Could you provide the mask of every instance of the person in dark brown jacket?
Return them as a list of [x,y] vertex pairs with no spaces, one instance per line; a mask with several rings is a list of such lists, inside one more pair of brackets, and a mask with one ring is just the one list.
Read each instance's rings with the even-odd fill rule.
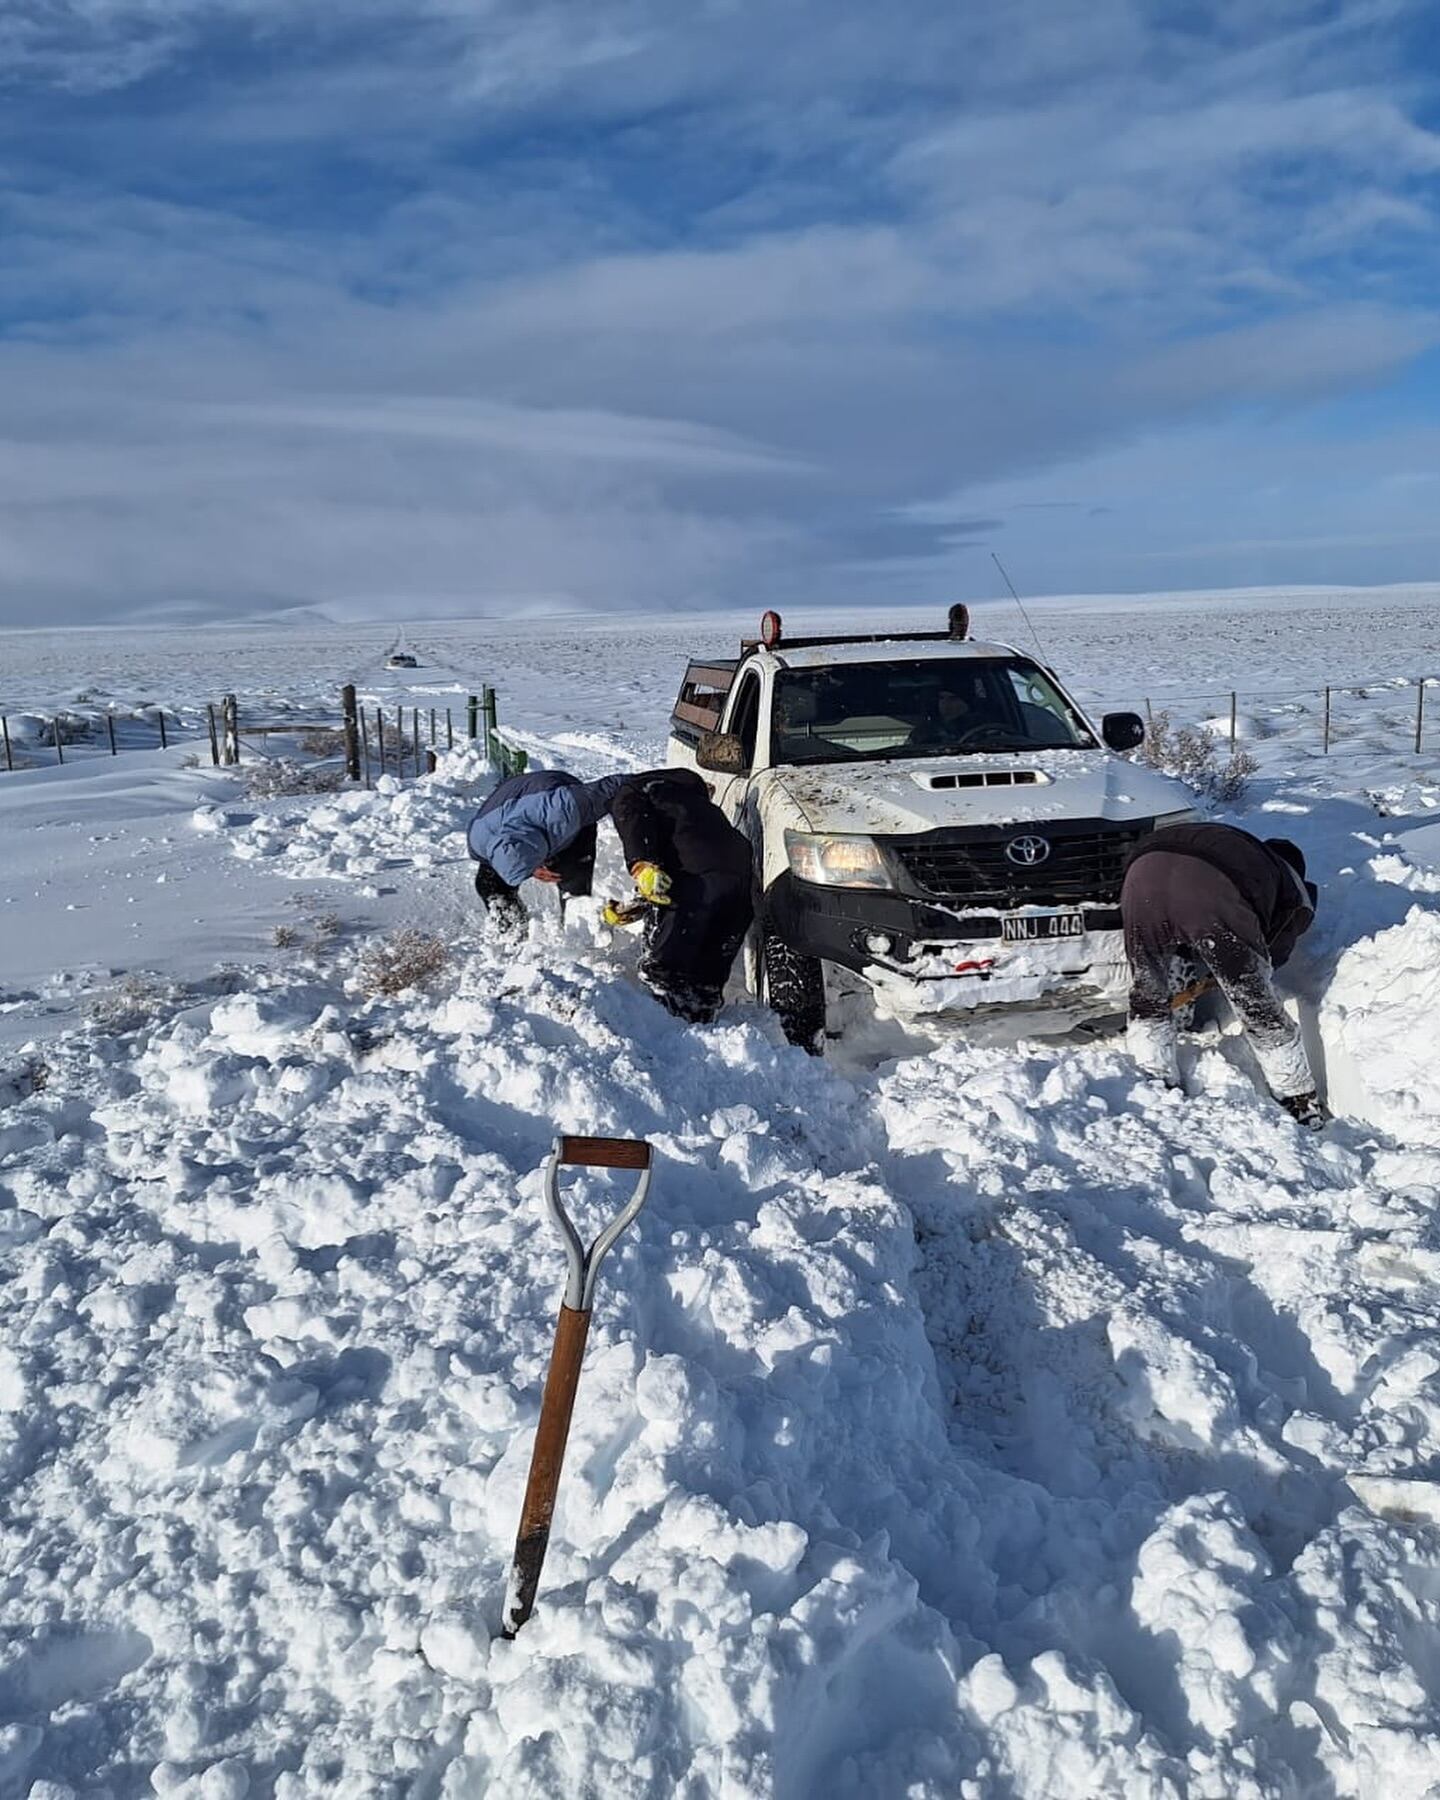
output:
[[1131,975],[1128,1046],[1147,1072],[1179,1086],[1174,1001],[1197,974],[1208,973],[1236,1013],[1274,1096],[1299,1122],[1319,1130],[1331,1117],[1319,1097],[1298,1026],[1285,1012],[1272,985],[1273,970],[1283,964],[1314,917],[1318,890],[1305,879],[1305,861],[1298,847],[1283,838],[1262,840],[1232,825],[1197,823],[1166,827],[1141,842],[1129,858],[1121,894],[1121,910]]

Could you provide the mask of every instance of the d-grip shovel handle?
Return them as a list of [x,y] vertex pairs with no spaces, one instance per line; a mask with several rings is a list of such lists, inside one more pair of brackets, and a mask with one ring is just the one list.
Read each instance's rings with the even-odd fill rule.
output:
[[[561,1137],[544,1166],[546,1203],[565,1243],[569,1270],[565,1299],[559,1311],[555,1342],[545,1385],[513,1562],[504,1603],[503,1636],[511,1639],[531,1615],[548,1542],[600,1264],[616,1240],[642,1209],[649,1192],[653,1157],[649,1143],[624,1139]],[[632,1198],[586,1249],[582,1244],[558,1194],[558,1170],[563,1166],[630,1168],[641,1172]]]
[[[600,1265],[620,1235],[636,1217],[647,1200],[651,1178],[653,1154],[649,1143],[626,1139],[564,1136],[559,1139],[545,1167],[545,1194],[548,1209],[564,1241],[569,1270],[564,1303],[567,1308],[588,1313],[591,1308]],[[558,1188],[558,1171],[561,1166],[626,1168],[640,1171],[640,1178],[629,1202],[587,1247],[583,1246],[560,1198]]]
[[652,1147],[645,1141],[614,1138],[563,1136],[559,1139],[555,1154],[560,1164],[570,1166],[608,1167],[646,1169],[652,1162]]

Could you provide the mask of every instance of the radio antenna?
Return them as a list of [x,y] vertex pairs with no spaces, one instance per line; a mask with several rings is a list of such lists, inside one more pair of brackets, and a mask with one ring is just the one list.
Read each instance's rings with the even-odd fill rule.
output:
[[992,558],[1020,612],[1025,623],[1036,643],[1043,660],[1047,657],[1047,653],[1016,589],[997,554],[991,551]]

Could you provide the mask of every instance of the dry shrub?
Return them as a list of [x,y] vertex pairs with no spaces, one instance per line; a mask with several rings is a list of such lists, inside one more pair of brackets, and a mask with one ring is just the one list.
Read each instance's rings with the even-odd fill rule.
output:
[[1140,751],[1140,758],[1150,766],[1185,783],[1201,797],[1217,803],[1235,806],[1244,798],[1250,778],[1259,770],[1258,760],[1243,747],[1222,757],[1220,740],[1205,726],[1175,725],[1167,711],[1156,713]]
[[346,737],[343,729],[331,726],[316,726],[303,731],[300,737],[301,746],[307,754],[317,758],[324,758],[344,755],[346,750]]
[[294,948],[303,941],[302,934],[298,928],[288,923],[281,923],[274,927],[272,933],[272,944],[278,949]]
[[276,758],[246,765],[244,772],[246,797],[255,800],[336,792],[345,785],[344,770],[331,767],[306,765],[289,758]]
[[95,721],[82,714],[61,713],[53,720],[53,728],[47,740],[53,744],[55,731],[57,729],[62,746],[85,742],[90,739],[95,729]]
[[338,938],[343,929],[343,922],[338,913],[330,910],[315,916],[313,920],[313,930],[316,944],[321,947],[329,946]]
[[89,1001],[86,1010],[90,1021],[102,1030],[117,1033],[133,1030],[153,1021],[172,1008],[183,995],[183,989],[143,974],[129,974],[115,987]]
[[426,986],[445,968],[449,959],[449,948],[443,940],[412,927],[403,927],[369,945],[361,956],[359,970],[361,986],[370,995],[395,996],[411,988]]
[[10,1105],[45,1091],[49,1083],[50,1073],[49,1065],[40,1057],[32,1057],[8,1068],[0,1068],[0,1106]]

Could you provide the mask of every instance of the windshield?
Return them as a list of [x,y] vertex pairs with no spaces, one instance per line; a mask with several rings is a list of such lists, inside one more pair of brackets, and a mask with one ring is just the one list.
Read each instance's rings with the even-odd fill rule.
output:
[[772,735],[772,762],[779,764],[812,764],[846,760],[967,755],[991,752],[1095,747],[1095,739],[1053,683],[1037,665],[1019,657],[931,659],[848,665],[838,664],[779,672],[776,679]]

